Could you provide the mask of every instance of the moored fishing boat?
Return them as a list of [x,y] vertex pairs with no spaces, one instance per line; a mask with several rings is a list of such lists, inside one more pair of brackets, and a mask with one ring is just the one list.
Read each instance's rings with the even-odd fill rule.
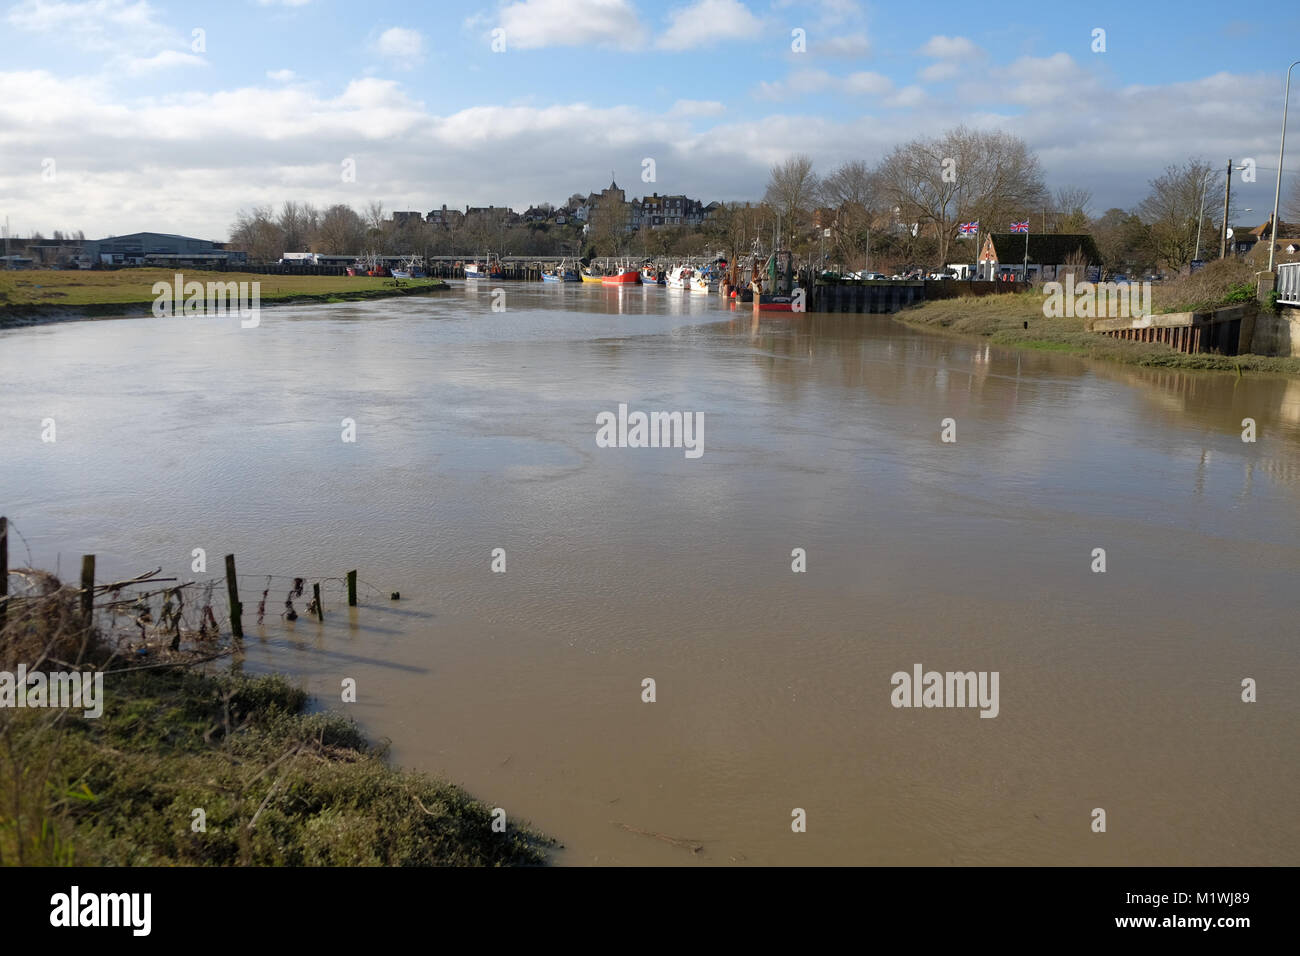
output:
[[601,278],[602,284],[607,285],[619,285],[636,284],[640,282],[640,273],[635,269],[625,269],[606,275]]
[[397,279],[413,279],[424,278],[426,274],[423,267],[421,258],[417,256],[412,256],[404,262],[398,267],[393,268],[391,271],[392,276]]
[[680,264],[670,269],[665,279],[665,286],[670,289],[689,290],[690,286],[690,282],[693,274],[693,269],[689,266]]
[[543,282],[581,282],[577,269],[567,266],[567,259],[563,259],[557,267],[547,270],[542,270],[541,276]]
[[[768,258],[766,271],[768,282],[764,284],[764,279],[758,268],[757,259],[754,260],[749,288],[736,298],[738,303],[748,305],[757,311],[804,312],[803,292],[796,287],[793,255],[787,251],[779,251]],[[773,291],[764,291],[765,287]]]
[[504,272],[499,258],[490,252],[483,262],[466,262],[464,268],[464,275],[466,279],[504,279]]

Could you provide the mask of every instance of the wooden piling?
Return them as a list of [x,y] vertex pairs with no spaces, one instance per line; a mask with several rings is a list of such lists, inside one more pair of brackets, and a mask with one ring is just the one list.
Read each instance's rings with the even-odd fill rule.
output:
[[241,615],[242,611],[242,606],[239,600],[234,554],[227,554],[225,558],[226,571],[232,635],[237,639],[242,639],[243,635]]
[[323,622],[323,609],[321,601],[320,587],[319,583],[313,583],[313,593],[318,619],[319,621]]
[[353,607],[357,606],[357,570],[352,570],[348,572],[346,577],[347,581],[348,605]]
[[7,617],[8,569],[8,523],[6,517],[0,515],[0,632],[4,629]]
[[80,605],[82,625],[89,630],[92,623],[95,570],[95,555],[83,555],[82,561]]

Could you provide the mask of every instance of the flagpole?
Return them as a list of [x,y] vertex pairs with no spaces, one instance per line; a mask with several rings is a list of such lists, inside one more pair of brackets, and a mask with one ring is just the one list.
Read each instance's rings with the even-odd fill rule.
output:
[[1023,280],[1028,283],[1028,275],[1027,271],[1028,259],[1028,251],[1029,233],[1028,222],[1027,220],[1025,235],[1026,235],[1025,244],[1023,275]]

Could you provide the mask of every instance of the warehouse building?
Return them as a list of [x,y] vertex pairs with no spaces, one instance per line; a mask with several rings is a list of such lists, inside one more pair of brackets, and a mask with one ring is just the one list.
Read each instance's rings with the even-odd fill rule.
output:
[[246,261],[246,253],[228,249],[227,244],[177,235],[146,232],[84,242],[84,253],[92,263],[99,265],[197,265],[238,264]]

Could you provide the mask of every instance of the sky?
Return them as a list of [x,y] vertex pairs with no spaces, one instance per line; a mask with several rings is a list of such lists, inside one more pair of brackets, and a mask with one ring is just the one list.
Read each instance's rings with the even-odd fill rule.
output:
[[[1038,155],[1049,186],[1091,189],[1093,213],[1137,203],[1166,166],[1199,157],[1220,165],[1255,160],[1254,175],[1235,173],[1232,204],[1245,224],[1264,222],[1272,208],[1286,68],[1300,53],[1300,4],[1285,0],[1226,5],[1205,0],[1006,4],[848,0],[496,0],[480,3],[284,0],[175,3],[132,0],[0,0],[0,215],[12,235],[82,229],[90,239],[148,230],[224,240],[239,210],[289,200],[426,212],[440,206],[561,204],[571,193],[599,191],[614,178],[630,197],[657,192],[720,201],[760,199],[772,164],[804,152],[822,174],[851,159],[876,163],[897,143],[964,125],[1021,135]],[[1300,118],[1293,117],[1282,200],[1300,172]]]

